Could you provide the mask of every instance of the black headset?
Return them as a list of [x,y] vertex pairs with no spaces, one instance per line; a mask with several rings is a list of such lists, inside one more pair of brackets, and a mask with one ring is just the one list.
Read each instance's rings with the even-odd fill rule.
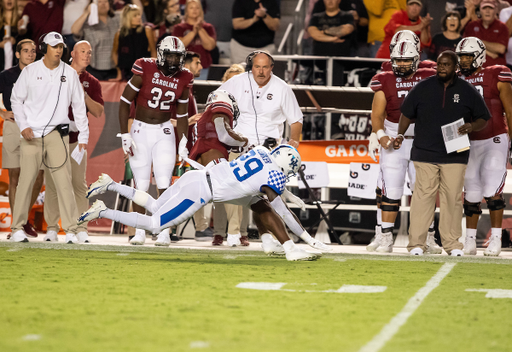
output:
[[271,54],[266,51],[260,50],[256,50],[249,54],[246,59],[246,72],[248,72],[252,70],[253,62],[254,57],[257,55],[262,53],[266,55],[270,58],[271,62],[271,65],[274,66],[274,59],[271,55]]
[[[47,45],[50,45],[44,41],[45,37],[49,34],[48,33],[44,33],[46,34],[41,35],[38,41],[38,49],[44,56],[47,52]],[[63,58],[67,53],[67,45],[64,43],[64,48],[62,56]],[[61,39],[64,41],[62,35],[57,33],[56,35],[60,36],[60,40]]]

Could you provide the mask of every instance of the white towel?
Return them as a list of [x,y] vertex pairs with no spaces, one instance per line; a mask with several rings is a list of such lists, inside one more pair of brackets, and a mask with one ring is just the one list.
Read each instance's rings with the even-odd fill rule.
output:
[[96,3],[94,2],[92,3],[91,4],[90,13],[88,19],[88,23],[91,27],[99,22],[98,12],[98,8]]
[[4,46],[4,60],[5,64],[4,65],[4,70],[8,69],[12,67],[13,57],[13,49],[11,41],[7,41]]

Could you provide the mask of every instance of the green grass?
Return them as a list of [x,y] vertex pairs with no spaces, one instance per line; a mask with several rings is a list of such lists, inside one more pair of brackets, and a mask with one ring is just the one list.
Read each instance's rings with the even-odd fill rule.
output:
[[[316,262],[288,262],[282,258],[269,258],[259,252],[203,251],[152,248],[114,247],[0,243],[0,351],[194,351],[357,351],[374,337],[404,306],[407,302],[440,269],[444,262],[456,262],[454,269],[426,299],[394,337],[384,346],[383,351],[511,351],[510,322],[512,314],[512,299],[485,299],[485,293],[464,291],[476,288],[512,290],[511,260],[434,257],[416,258],[385,256],[328,255]],[[305,291],[338,290],[343,284],[388,286],[383,293],[361,294],[310,292]],[[296,291],[266,291],[235,288],[241,282],[287,282],[283,288]],[[26,340],[28,335],[38,335],[40,339]]]

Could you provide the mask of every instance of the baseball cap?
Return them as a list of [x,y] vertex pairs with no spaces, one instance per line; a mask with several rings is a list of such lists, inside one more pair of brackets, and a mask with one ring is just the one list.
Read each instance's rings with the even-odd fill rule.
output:
[[488,7],[495,8],[496,6],[496,2],[493,0],[483,0],[480,4],[480,8]]
[[408,0],[407,3],[407,5],[411,4],[415,4],[414,3],[419,5],[422,6],[422,2],[419,0]]
[[43,42],[53,47],[57,45],[58,44],[64,44],[64,42],[63,38],[61,34],[57,32],[50,32],[44,37]]

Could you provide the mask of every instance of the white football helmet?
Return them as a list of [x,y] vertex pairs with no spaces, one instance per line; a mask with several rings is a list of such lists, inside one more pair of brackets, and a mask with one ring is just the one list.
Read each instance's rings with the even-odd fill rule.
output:
[[460,68],[462,74],[467,75],[471,74],[485,63],[486,59],[486,48],[483,42],[479,39],[475,37],[466,37],[461,40],[458,44],[456,48],[456,53],[459,58],[459,67],[460,65],[460,56],[465,55],[469,55],[473,56],[473,61],[470,68],[466,69]]
[[293,176],[297,174],[301,166],[301,158],[299,153],[296,148],[289,145],[284,144],[280,145],[274,149],[270,153],[279,167],[282,171],[287,177]]
[[207,107],[212,104],[217,103],[228,105],[232,111],[233,115],[233,120],[236,121],[240,114],[237,102],[234,96],[230,93],[225,90],[217,89],[209,94],[207,99],[206,106]]
[[409,30],[402,30],[400,31],[399,31],[393,36],[389,46],[390,50],[390,54],[391,53],[398,42],[405,40],[409,40],[410,41],[417,46],[418,53],[419,52],[421,52],[421,45],[419,37],[413,32]]
[[[172,72],[170,73],[175,73],[182,70],[184,63],[184,59],[186,52],[185,46],[179,38],[172,36],[168,36],[163,39],[159,44],[157,48],[157,58],[156,62],[158,66],[164,66],[168,65],[167,68]],[[166,58],[166,54],[177,54],[180,56],[178,64],[171,64],[167,62]]]
[[[417,71],[420,59],[420,54],[415,44],[408,40],[405,40],[398,42],[391,53],[391,57],[392,67],[393,71],[396,76],[408,76],[413,73]],[[406,67],[398,65],[397,60],[407,59],[413,60],[410,66]]]

